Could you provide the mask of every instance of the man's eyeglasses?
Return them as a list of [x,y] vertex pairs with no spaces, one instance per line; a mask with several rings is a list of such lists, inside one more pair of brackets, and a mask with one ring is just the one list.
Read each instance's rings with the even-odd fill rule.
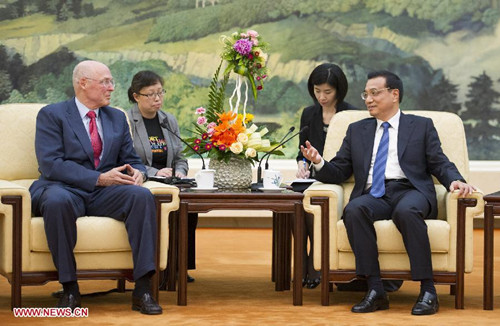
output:
[[111,87],[109,86],[115,87],[115,81],[112,79],[107,79],[99,80],[87,77],[84,78],[91,80],[98,81],[99,84],[106,87]]
[[362,92],[361,94],[361,98],[364,100],[365,100],[369,97],[368,96],[374,97],[378,96],[381,92],[385,90],[390,90],[391,88],[389,87],[385,87],[387,88],[377,89],[371,89],[367,91]]
[[141,96],[144,96],[151,100],[153,100],[158,96],[160,98],[162,98],[166,92],[165,88],[164,90],[163,88],[160,92],[154,93],[145,94],[139,93],[135,93]]

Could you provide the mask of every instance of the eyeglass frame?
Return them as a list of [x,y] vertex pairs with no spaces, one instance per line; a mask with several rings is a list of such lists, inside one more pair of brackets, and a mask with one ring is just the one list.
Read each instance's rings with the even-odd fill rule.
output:
[[389,87],[384,87],[386,88],[374,89],[370,89],[370,91],[376,91],[376,93],[374,94],[370,94],[364,90],[360,95],[362,99],[362,100],[366,100],[368,98],[368,94],[369,95],[373,97],[377,96],[384,90],[390,90],[395,88]]
[[162,89],[161,92],[152,93],[148,94],[144,94],[137,92],[135,94],[146,97],[150,100],[154,100],[156,97],[157,95],[160,99],[161,98],[166,94],[166,90],[164,89]]
[[100,80],[88,77],[83,77],[90,80],[98,81],[98,82],[100,85],[108,87],[109,86],[115,87],[116,85],[114,79],[107,79],[107,78]]

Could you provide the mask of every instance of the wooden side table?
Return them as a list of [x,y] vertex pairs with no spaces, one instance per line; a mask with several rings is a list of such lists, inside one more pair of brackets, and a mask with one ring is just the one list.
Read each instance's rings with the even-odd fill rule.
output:
[[483,198],[485,203],[484,212],[484,254],[483,289],[483,310],[493,310],[493,287],[494,285],[493,280],[494,258],[494,216],[500,216],[500,191],[484,196]]

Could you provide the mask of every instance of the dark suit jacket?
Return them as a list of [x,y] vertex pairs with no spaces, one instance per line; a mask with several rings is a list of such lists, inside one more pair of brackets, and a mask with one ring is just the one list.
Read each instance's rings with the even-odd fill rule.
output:
[[99,115],[102,127],[103,149],[102,158],[96,171],[94,166],[93,153],[89,136],[84,126],[74,99],[46,106],[38,112],[36,126],[35,148],[41,177],[29,188],[34,202],[45,186],[54,183],[58,183],[88,192],[93,191],[96,187],[97,180],[100,174],[127,163],[144,172],[147,171],[135,152],[125,113],[109,106],[99,108]]
[[[297,161],[301,161],[304,158],[300,150],[300,145],[305,145],[305,141],[308,140],[320,153],[321,156],[323,153],[325,141],[326,136],[323,130],[323,123],[322,108],[319,104],[315,104],[304,109],[301,116],[300,125],[300,131],[304,126],[309,126],[309,129],[299,135],[299,149],[298,154],[296,158]],[[341,102],[337,108],[337,113],[346,110],[353,110],[357,108],[346,102]]]
[[[435,176],[447,189],[454,180],[460,180],[464,181],[457,168],[442,151],[439,137],[431,119],[423,117],[401,113],[398,136],[398,153],[399,163],[403,171],[412,185],[426,197],[431,206],[431,212],[429,218],[435,218],[437,214],[437,203],[435,189],[431,175]],[[336,155],[330,162],[326,162],[322,169],[315,174],[317,180],[327,183],[339,184],[345,181],[354,173],[355,185],[350,198],[351,200],[362,195],[367,181],[373,149],[376,124],[376,118],[368,118],[349,125],[346,135],[340,148]]]
[[[155,176],[158,170],[152,166],[152,152],[146,128],[141,114],[136,104],[127,113],[132,126],[132,130],[134,141],[134,148],[146,166],[148,176]],[[174,162],[175,162],[176,171],[181,172],[186,176],[188,172],[188,163],[182,153],[183,146],[180,140],[170,134],[168,130],[162,127],[162,131],[167,145],[167,159],[164,166],[171,168]],[[180,137],[180,133],[177,121],[173,115],[163,111],[159,111],[157,116],[161,124],[167,118],[168,127]]]

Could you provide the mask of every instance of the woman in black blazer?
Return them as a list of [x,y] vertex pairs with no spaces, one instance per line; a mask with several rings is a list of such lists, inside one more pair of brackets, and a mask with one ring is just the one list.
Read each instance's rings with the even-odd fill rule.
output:
[[[345,74],[339,66],[329,63],[318,65],[311,73],[308,80],[308,90],[310,95],[314,102],[314,105],[308,107],[303,110],[300,123],[300,131],[306,126],[310,127],[306,131],[300,134],[299,150],[296,158],[298,166],[297,174],[297,178],[310,178],[310,172],[309,166],[310,162],[305,159],[300,150],[300,145],[304,145],[307,140],[318,150],[321,155],[323,154],[324,145],[329,124],[331,119],[336,113],[345,110],[354,109],[356,108],[344,101],[348,88],[348,83]],[[316,287],[320,284],[320,271],[316,271],[313,266],[313,216],[310,214],[306,214],[306,230],[305,242],[309,237],[310,247],[309,254],[306,250],[303,268],[303,285],[312,289]]]

